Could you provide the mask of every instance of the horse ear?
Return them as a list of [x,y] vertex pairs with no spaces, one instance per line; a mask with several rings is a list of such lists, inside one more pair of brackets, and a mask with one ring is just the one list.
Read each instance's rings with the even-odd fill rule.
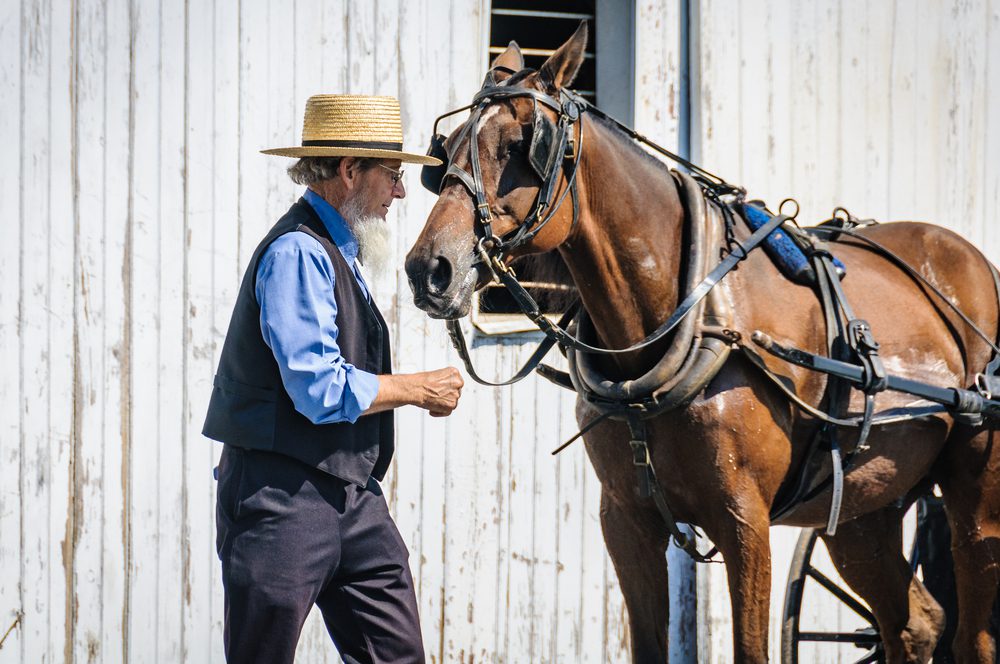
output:
[[[506,50],[496,57],[490,66],[490,70],[502,67],[517,72],[524,69],[524,60],[519,46],[515,41],[511,41]],[[503,73],[504,78],[511,75]]]
[[584,60],[585,49],[588,37],[587,21],[583,21],[571,37],[545,61],[539,70],[539,79],[543,86],[552,91],[556,91],[571,84],[578,72]]

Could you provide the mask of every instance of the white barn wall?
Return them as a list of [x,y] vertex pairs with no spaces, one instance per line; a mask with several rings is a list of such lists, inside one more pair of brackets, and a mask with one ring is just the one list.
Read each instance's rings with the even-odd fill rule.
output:
[[[1000,242],[994,217],[1000,203],[1000,168],[994,159],[1000,147],[1000,6],[995,0],[967,2],[837,2],[694,0],[697,77],[692,87],[695,98],[693,149],[697,162],[728,179],[746,186],[751,197],[766,199],[774,210],[783,197],[795,196],[802,205],[799,222],[810,225],[828,218],[836,205],[843,205],[862,218],[929,220],[955,230],[978,246],[996,263],[1000,258]],[[700,567],[700,661],[731,662],[731,616],[723,569]],[[781,607],[787,570],[797,529],[772,529],[771,658],[778,660]],[[802,625],[854,628],[849,611],[829,605],[808,605]],[[856,654],[820,647],[802,654],[809,661],[826,662]]]
[[[0,663],[52,661],[221,662],[222,595],[214,546],[214,463],[220,448],[199,436],[211,382],[242,271],[259,238],[298,193],[281,170],[289,162],[256,151],[298,140],[305,97],[317,91],[390,93],[402,98],[407,144],[421,151],[437,113],[466,103],[482,79],[488,19],[483,2],[452,0],[174,2],[170,0],[83,0],[69,5],[49,0],[0,2],[0,138],[7,148],[0,160],[0,357],[6,370],[0,385],[0,631]],[[998,260],[997,233],[988,217],[1000,205],[1000,170],[987,159],[1000,152],[1000,127],[995,112],[1000,54],[997,0],[958,4],[733,2],[694,1],[700,77],[693,80],[693,149],[700,162],[774,203],[789,194],[800,198],[803,220],[820,220],[839,202],[863,216],[928,218],[957,229]],[[509,389],[468,386],[460,408],[447,420],[430,419],[412,408],[398,411],[398,453],[384,487],[410,551],[430,661],[621,661],[627,658],[627,628],[620,593],[600,536],[597,481],[579,443],[553,459],[547,451],[575,432],[572,398],[534,377]],[[635,11],[635,125],[665,147],[676,147],[679,106],[676,2],[637,0]],[[373,285],[393,332],[398,372],[457,363],[442,326],[412,307],[401,268]],[[732,644],[724,574],[715,565],[700,577],[700,661],[726,661]],[[399,266],[433,202],[411,165],[406,199],[394,205]],[[484,374],[509,375],[532,350],[525,337],[477,341],[473,353]],[[777,619],[794,531],[775,530],[771,649],[777,653]],[[318,617],[312,615],[299,645],[300,662],[338,662]],[[815,608],[811,617],[829,622],[828,608]]]

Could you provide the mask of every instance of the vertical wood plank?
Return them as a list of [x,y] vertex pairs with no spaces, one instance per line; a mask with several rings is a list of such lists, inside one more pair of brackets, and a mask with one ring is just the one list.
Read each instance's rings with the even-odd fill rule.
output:
[[[259,54],[258,66],[265,67],[268,98],[264,101],[268,123],[267,132],[268,146],[289,145],[299,145],[301,137],[302,107],[296,108],[294,93],[295,71],[299,65],[293,58],[294,50],[290,45],[294,38],[294,17],[285,0],[271,0],[268,4],[266,32],[266,49]],[[254,248],[266,231],[284,214],[296,198],[297,189],[287,176],[286,169],[294,162],[286,157],[267,156],[258,154],[258,158],[266,161],[266,205],[260,234],[253,236],[252,243]]]
[[210,3],[187,4],[185,22],[186,30],[184,115],[185,235],[184,355],[186,395],[184,407],[183,508],[184,523],[183,578],[185,596],[183,606],[184,634],[181,654],[187,662],[211,662],[212,598],[218,591],[218,563],[214,551],[215,535],[213,518],[215,497],[212,469],[218,454],[217,446],[201,436],[207,398],[211,391],[215,369],[214,300],[215,294],[210,276],[213,272],[214,209],[213,186],[214,148],[213,139],[215,87],[213,61],[214,27],[214,5]]
[[[993,211],[1000,209],[1000,169],[992,155],[1000,154],[1000,121],[995,112],[986,114],[986,138],[982,158],[983,183],[982,190],[984,199],[983,216],[978,222],[983,230],[982,248],[994,263],[1000,262],[1000,233],[992,219]],[[986,109],[996,109],[1000,104],[1000,46],[1000,0],[989,0],[984,26],[986,33],[986,79],[983,103]]]
[[[494,390],[493,399],[493,419],[496,423],[494,433],[499,451],[497,489],[499,509],[497,519],[497,579],[495,600],[497,605],[496,647],[502,661],[514,661],[519,654],[511,648],[510,632],[517,619],[512,610],[512,603],[511,582],[512,576],[511,553],[512,541],[516,536],[513,493],[515,486],[511,480],[515,465],[515,456],[511,441],[512,420],[507,413],[512,406],[510,391],[506,389]],[[507,368],[500,353],[495,353],[491,356],[497,377]],[[485,355],[480,353],[478,366],[484,366],[482,359]],[[492,433],[487,430],[484,434]]]
[[[728,99],[726,115],[736,122],[738,148],[734,149],[734,144],[726,142],[717,144],[726,154],[720,155],[724,160],[728,153],[738,152],[740,181],[749,190],[765,196],[771,185],[771,174],[767,168],[768,158],[773,155],[773,129],[770,125],[769,111],[772,104],[773,85],[762,82],[771,81],[769,68],[772,63],[772,39],[757,41],[756,36],[769,34],[767,3],[759,0],[739,4],[739,19],[736,23],[733,47],[739,66],[734,73],[736,77],[732,86],[734,90],[738,89],[737,107],[733,107]],[[721,173],[728,174],[730,169],[724,168]],[[738,115],[732,114],[738,107]]]
[[156,365],[159,414],[155,429],[158,441],[156,474],[151,480],[157,495],[157,522],[160,541],[157,588],[161,598],[157,606],[157,643],[155,653],[158,661],[183,661],[189,648],[185,606],[189,599],[185,568],[187,557],[184,462],[187,448],[191,443],[185,418],[189,391],[186,361],[186,241],[187,222],[185,134],[187,17],[184,5],[161,0],[158,9],[160,19],[158,85],[159,100],[157,154],[157,253],[155,267],[157,276],[158,325]]
[[[584,528],[587,511],[584,499],[586,456],[580,441],[549,461],[556,465],[558,489],[557,522],[558,574],[555,592],[556,600],[555,652],[557,660],[582,661],[583,617],[580,582],[583,568]],[[556,401],[554,407],[559,425],[558,435],[551,441],[542,441],[543,446],[548,450],[552,450],[575,434],[578,429],[574,414],[575,396],[567,393]],[[560,364],[554,356],[552,364]]]
[[[557,651],[558,617],[557,591],[562,570],[558,547],[560,523],[558,461],[549,454],[551,447],[559,444],[560,422],[556,415],[558,402],[563,396],[562,389],[534,374],[531,379],[534,432],[525,434],[520,443],[526,449],[530,445],[535,472],[532,489],[534,517],[531,554],[532,568],[531,590],[533,598],[532,607],[532,622],[535,631],[533,648],[537,655],[537,661],[558,662],[560,657]],[[535,344],[522,344],[516,357],[517,367],[521,366],[534,350]],[[522,389],[521,400],[527,398]]]
[[[362,0],[347,0],[347,15],[348,37],[347,50],[345,54],[348,68],[347,79],[347,92],[351,94],[370,94],[376,77],[375,54],[377,39],[375,27],[375,19],[376,7],[374,3]],[[386,42],[385,47],[391,49],[391,42]]]
[[653,0],[637,0],[635,32],[635,128],[661,145],[673,149],[678,145],[680,102],[679,3],[664,3]]
[[[865,48],[872,37],[870,28],[867,22],[868,4],[859,0],[852,0],[842,4],[840,9],[841,33],[845,38],[849,35],[854,47],[843,44],[840,50],[838,103],[839,129],[838,151],[835,157],[840,175],[837,193],[853,213],[866,217],[868,213],[864,206],[868,174],[866,170],[866,142],[868,135],[869,118],[862,108],[866,108],[868,96],[872,93],[866,88],[865,71]],[[843,163],[853,163],[854,168],[843,168]]]
[[[947,69],[951,54],[939,20],[931,21],[920,20],[912,36],[916,44],[915,70],[920,73],[915,82],[915,104],[914,108],[918,156],[913,180],[914,212],[913,218],[939,221],[944,224],[948,223],[946,216],[948,195],[944,186],[945,171],[951,166],[946,155],[937,154],[944,133],[949,110],[946,100]],[[914,12],[919,16],[933,16],[939,5],[931,1],[919,2]]]
[[[48,505],[34,525],[40,532],[47,515],[46,550],[36,564],[48,564],[46,596],[47,616],[47,637],[32,645],[38,654],[48,652],[53,659],[70,654],[72,641],[72,583],[75,557],[76,535],[73,497],[77,426],[74,415],[79,393],[76,373],[79,338],[76,319],[77,225],[77,184],[76,180],[78,145],[74,116],[76,104],[76,65],[75,12],[72,7],[49,10],[49,44],[51,60],[49,64],[47,98],[39,107],[48,108],[48,191],[40,196],[48,199],[48,246],[29,255],[48,257],[47,308],[48,405],[47,425]],[[25,652],[25,662],[42,660],[33,653]]]
[[130,0],[109,0],[104,7],[105,49],[103,135],[103,266],[105,319],[102,344],[105,388],[103,403],[101,520],[103,529],[101,562],[102,570],[101,608],[103,652],[108,659],[125,659],[128,653],[127,614],[130,609],[128,583],[130,512],[128,505],[131,495],[129,466],[131,443],[130,417],[131,269],[130,234],[132,230],[131,201],[131,117],[132,33]]
[[812,33],[816,96],[812,107],[797,109],[796,115],[805,114],[810,115],[815,126],[815,156],[816,160],[815,177],[808,181],[797,181],[793,196],[806,196],[809,204],[803,209],[801,218],[808,223],[829,218],[835,205],[850,204],[842,197],[840,149],[840,128],[841,116],[836,111],[840,97],[840,53],[844,40],[841,24],[841,4],[836,0],[825,0],[816,4],[811,25],[823,25],[826,29],[803,28]]
[[10,183],[21,190],[10,197],[15,209],[9,210],[15,229],[10,247],[16,255],[4,265],[11,271],[10,285],[19,290],[10,301],[15,343],[11,366],[21,371],[12,385],[14,434],[9,441],[21,449],[9,471],[15,472],[11,486],[21,505],[14,508],[18,530],[8,536],[10,543],[18,543],[18,559],[10,561],[19,574],[20,584],[11,587],[18,595],[11,599],[3,630],[13,623],[17,614],[24,611],[21,627],[11,634],[16,640],[13,645],[23,659],[52,656],[52,648],[62,644],[48,644],[47,584],[50,578],[46,563],[50,550],[46,525],[48,518],[49,433],[46,412],[50,392],[45,380],[49,330],[44,295],[48,276],[45,243],[50,202],[42,186],[47,176],[49,133],[46,121],[28,110],[29,100],[47,95],[49,7],[42,3],[20,3],[9,24],[22,34],[9,42],[21,45],[17,52],[7,51],[14,69],[11,81],[19,86],[8,98],[13,106],[11,128],[18,132],[9,140],[20,149],[10,155]]
[[742,138],[738,123],[742,110],[740,59],[737,21],[727,20],[721,21],[719,17],[728,13],[730,5],[712,0],[698,0],[692,10],[692,39],[694,43],[692,86],[692,158],[697,163],[704,164],[730,181],[743,182],[745,175],[742,171]]
[[[789,0],[767,2],[760,10],[767,17],[766,77],[774,82],[767,94],[766,122],[768,126],[766,152],[763,161],[756,164],[754,170],[766,169],[769,183],[764,195],[776,206],[784,198],[795,194],[790,188],[795,137],[788,129],[792,125],[793,107],[800,84],[791,82],[791,71],[794,34],[792,30],[791,15],[800,4]],[[747,38],[747,49],[752,49],[754,40]],[[752,94],[752,87],[746,91],[748,95]]]
[[943,185],[950,204],[947,209],[948,218],[941,222],[973,242],[983,236],[973,221],[981,217],[980,202],[981,177],[974,177],[972,173],[980,168],[983,143],[981,139],[985,134],[984,117],[985,105],[976,102],[976,97],[985,94],[985,39],[983,7],[977,3],[956,3],[937,25],[949,48],[942,86],[949,101],[943,139]]
[[[582,662],[606,662],[607,622],[607,602],[605,580],[610,568],[610,563],[604,547],[599,515],[600,509],[601,486],[588,460],[584,465],[583,497],[584,515],[584,530],[582,538],[582,565],[578,572],[581,592],[581,640]],[[581,445],[576,452],[586,456]],[[588,420],[597,414],[589,414]]]
[[[107,117],[107,66],[108,44],[106,4],[86,1],[77,4],[76,31],[76,114],[74,120],[77,138],[76,171],[76,224],[77,262],[75,315],[77,323],[75,452],[73,462],[73,516],[77,533],[73,571],[73,604],[71,618],[73,629],[72,656],[84,659],[90,652],[99,657],[113,656],[112,645],[103,641],[104,627],[103,593],[111,578],[105,578],[103,563],[105,526],[103,501],[106,490],[114,490],[114,481],[104,473],[105,437],[109,428],[116,427],[106,408],[109,395],[116,392],[108,365],[113,359],[106,340],[113,339],[117,318],[115,307],[115,287],[108,270],[116,252],[113,221],[109,228],[105,205],[107,166],[104,145]],[[105,250],[104,233],[110,231],[110,246]],[[121,284],[120,272],[113,278]]]
[[130,437],[138,443],[133,446],[128,470],[131,485],[141,489],[133,492],[130,506],[132,523],[130,543],[133,553],[129,570],[129,591],[132,598],[147,598],[144,610],[132,610],[128,616],[129,652],[126,661],[155,663],[157,650],[157,622],[163,598],[157,591],[157,581],[160,577],[160,551],[167,544],[161,540],[158,515],[159,493],[148,486],[156,481],[148,471],[157,467],[158,451],[165,443],[149,425],[158,421],[160,396],[158,353],[159,306],[158,287],[149,287],[149,274],[158,274],[159,234],[159,146],[160,128],[158,119],[161,100],[159,93],[160,41],[159,2],[138,0],[133,5],[133,64],[135,68],[133,91],[133,118],[134,134],[131,152],[135,156],[130,180],[132,220],[130,282],[138,285],[132,291],[130,330],[132,342],[129,352],[132,384]]
[[[243,267],[239,262],[240,213],[239,202],[240,176],[239,147],[241,139],[240,130],[239,100],[240,64],[239,5],[225,0],[216,0],[213,9],[212,60],[213,65],[212,128],[212,253],[211,363],[212,371],[216,368],[242,276]],[[224,599],[221,581],[221,567],[214,546],[215,521],[214,516],[214,495],[217,484],[206,476],[212,497],[209,502],[211,509],[202,517],[207,520],[209,537],[212,543],[207,553],[210,576],[212,626],[210,652],[212,661],[224,662],[223,632],[225,616]],[[209,445],[213,467],[217,462],[222,447],[212,441]],[[207,406],[208,394],[201,394],[202,413]]]
[[[22,516],[26,495],[23,490],[24,460],[21,410],[24,367],[21,359],[22,293],[22,206],[21,193],[23,150],[22,135],[24,88],[22,73],[23,44],[22,3],[7,2],[0,9],[0,42],[7,46],[0,51],[0,116],[5,120],[0,126],[0,142],[8,148],[0,158],[0,218],[5,219],[6,240],[0,247],[0,311],[6,312],[0,319],[0,360],[9,373],[0,383],[0,569],[5,580],[0,583],[0,628],[5,634],[12,625],[0,657],[4,662],[21,662],[25,648],[26,612],[25,591],[32,592],[25,585],[23,521]],[[31,611],[30,622],[40,624],[36,611]]]
[[919,166],[919,140],[913,140],[916,136],[917,102],[917,85],[924,72],[917,70],[918,52],[922,47],[914,37],[919,31],[918,24],[924,20],[918,12],[900,8],[899,2],[894,2],[890,62],[890,80],[893,84],[890,93],[890,125],[887,140],[887,172],[888,178],[886,195],[887,215],[895,219],[919,219],[921,212],[916,207],[917,202],[913,186]]
[[260,240],[274,221],[268,218],[268,200],[266,184],[269,169],[280,169],[285,160],[261,155],[258,151],[301,139],[301,130],[295,135],[272,136],[267,123],[269,107],[275,92],[270,90],[267,74],[268,4],[261,2],[244,2],[239,5],[240,44],[239,113],[240,138],[239,227],[239,268],[241,275]]

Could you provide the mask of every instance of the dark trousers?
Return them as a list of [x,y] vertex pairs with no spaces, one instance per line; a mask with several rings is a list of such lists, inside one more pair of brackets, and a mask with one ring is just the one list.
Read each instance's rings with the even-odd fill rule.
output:
[[345,663],[424,662],[423,647],[407,550],[391,518],[379,485],[372,479],[366,488],[358,487],[279,454],[246,450],[226,445],[218,468],[217,523],[217,549],[221,560],[225,599],[225,649],[229,663],[291,663],[304,621],[314,604],[320,608],[328,630]]

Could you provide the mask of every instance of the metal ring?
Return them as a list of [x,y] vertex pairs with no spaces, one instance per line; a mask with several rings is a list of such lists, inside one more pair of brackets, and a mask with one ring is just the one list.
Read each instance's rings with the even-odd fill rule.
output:
[[[495,234],[493,234],[480,238],[477,242],[477,253],[488,253],[497,247],[501,246],[502,242]],[[486,246],[488,242],[490,246]]]
[[987,400],[992,400],[992,394],[987,382],[986,377],[983,373],[977,373],[975,377],[975,385],[980,395]]
[[780,214],[784,214],[783,209],[786,203],[794,204],[795,210],[794,214],[787,214],[790,220],[794,221],[797,217],[800,211],[800,206],[798,202],[795,198],[790,197],[783,199],[779,205],[778,212]]
[[[844,207],[839,206],[833,209],[832,218],[835,219],[845,221],[850,221],[853,219],[853,215]],[[842,212],[844,216],[840,216]]]

